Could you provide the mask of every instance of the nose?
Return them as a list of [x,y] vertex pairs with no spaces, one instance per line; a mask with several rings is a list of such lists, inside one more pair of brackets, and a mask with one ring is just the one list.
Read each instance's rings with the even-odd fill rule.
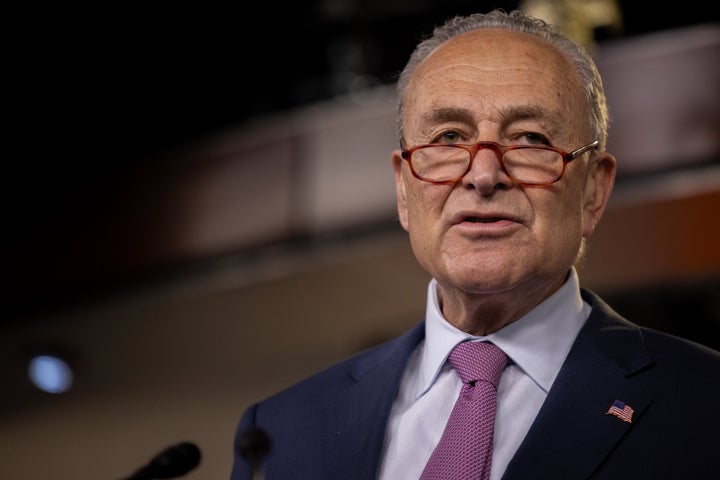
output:
[[512,181],[503,168],[501,160],[501,152],[491,144],[479,144],[479,148],[474,158],[471,159],[471,166],[465,176],[461,179],[461,183],[467,188],[472,188],[478,190],[481,194],[486,194],[498,189],[506,189],[512,186]]

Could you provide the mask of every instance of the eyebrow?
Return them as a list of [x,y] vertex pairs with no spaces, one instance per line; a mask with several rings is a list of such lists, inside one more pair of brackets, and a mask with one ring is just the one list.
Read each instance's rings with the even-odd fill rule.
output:
[[519,121],[526,120],[543,120],[552,123],[553,115],[547,108],[537,105],[526,105],[520,106],[512,107],[502,114],[503,124],[506,125]]
[[547,135],[553,137],[561,133],[566,127],[568,122],[563,122],[563,118],[556,110],[550,109],[541,105],[524,105],[510,108],[501,115],[503,129],[510,127],[515,123],[527,120],[537,122]]
[[472,124],[476,123],[471,111],[463,108],[444,107],[442,108],[435,109],[423,116],[423,122],[427,124],[432,124],[450,122],[454,122]]
[[[503,125],[506,126],[515,122],[525,120],[543,120],[552,123],[553,115],[548,109],[538,105],[524,105],[522,106],[514,106],[502,111],[500,117]],[[431,111],[423,116],[424,123],[436,123],[453,122],[475,124],[476,120],[471,110],[463,108],[447,107],[442,107]]]
[[[516,122],[527,120],[533,120],[542,122],[546,127],[553,131],[558,130],[559,126],[552,111],[540,105],[520,105],[501,110],[500,115],[500,120],[502,128],[506,128]],[[472,111],[466,108],[452,107],[441,107],[433,110],[422,116],[425,124],[434,124],[451,122],[462,123],[470,125],[475,125],[476,119]]]

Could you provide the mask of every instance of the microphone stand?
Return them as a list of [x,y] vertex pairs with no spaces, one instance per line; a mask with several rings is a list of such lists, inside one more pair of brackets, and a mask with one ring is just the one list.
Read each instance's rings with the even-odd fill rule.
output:
[[271,442],[267,433],[262,429],[258,427],[251,427],[244,432],[240,440],[239,452],[246,459],[253,469],[253,473],[252,480],[264,480],[263,460],[269,452],[271,448]]

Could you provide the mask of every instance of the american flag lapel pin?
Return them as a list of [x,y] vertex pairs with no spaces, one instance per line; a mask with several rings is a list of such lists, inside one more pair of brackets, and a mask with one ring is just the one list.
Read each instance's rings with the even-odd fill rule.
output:
[[632,417],[634,410],[630,406],[619,400],[615,400],[612,405],[606,413],[606,414],[613,415],[622,420],[629,423],[632,423]]

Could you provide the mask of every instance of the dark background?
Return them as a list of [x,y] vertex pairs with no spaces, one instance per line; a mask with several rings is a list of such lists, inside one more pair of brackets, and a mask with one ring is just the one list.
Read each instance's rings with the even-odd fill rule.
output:
[[[249,3],[235,8],[179,7],[107,8],[28,12],[7,20],[17,33],[6,48],[10,55],[4,77],[11,85],[6,94],[11,106],[12,143],[19,149],[10,164],[41,183],[29,188],[37,193],[41,187],[60,190],[57,183],[125,168],[149,161],[165,150],[219,128],[348,92],[347,75],[366,77],[370,83],[393,83],[417,40],[448,17],[498,6],[510,10],[519,3],[510,1],[425,0],[417,1],[302,0],[293,2]],[[596,32],[599,42],[718,20],[704,2],[683,2],[683,8],[646,8],[652,3],[621,1],[622,30]]]
[[[17,10],[5,18],[11,29],[4,69],[6,117],[6,155],[3,164],[3,262],[9,287],[5,291],[11,318],[23,317],[90,293],[106,279],[90,278],[77,285],[49,273],[55,257],[66,254],[93,219],[103,215],[125,176],[158,162],[170,162],[165,153],[208,133],[345,93],[356,87],[393,83],[418,39],[450,16],[498,7],[513,9],[519,2],[453,1],[333,1],[305,0],[292,2],[236,4],[234,8],[158,6],[42,7]],[[598,43],[718,20],[703,2],[683,2],[682,8],[647,8],[655,3],[621,1],[622,29],[595,32]]]

